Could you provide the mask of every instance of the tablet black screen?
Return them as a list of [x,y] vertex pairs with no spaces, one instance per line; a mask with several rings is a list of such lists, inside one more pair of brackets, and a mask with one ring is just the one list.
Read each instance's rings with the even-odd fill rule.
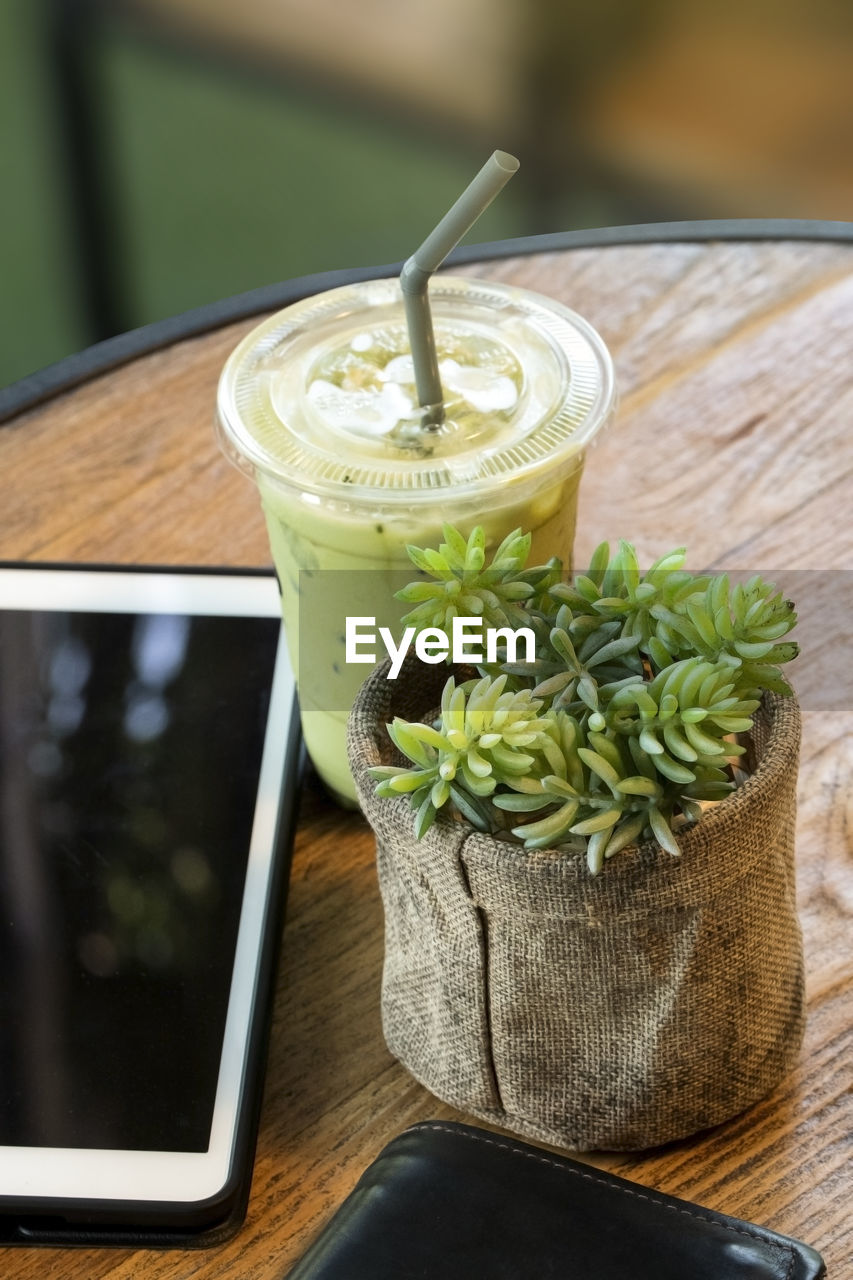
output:
[[206,1150],[279,628],[274,619],[256,618],[45,612],[0,609],[0,1144],[196,1152]]

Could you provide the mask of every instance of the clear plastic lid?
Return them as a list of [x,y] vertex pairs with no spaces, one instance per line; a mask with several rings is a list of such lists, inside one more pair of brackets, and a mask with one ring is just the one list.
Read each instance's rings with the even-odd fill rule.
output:
[[616,400],[611,356],[596,331],[578,315],[548,298],[508,286],[442,275],[430,283],[430,299],[445,402],[444,421],[431,423],[418,405],[399,281],[395,278],[346,286],[298,302],[277,313],[247,335],[225,364],[218,391],[218,418],[227,447],[238,463],[251,472],[258,469],[286,485],[329,498],[393,500],[394,491],[408,502],[435,497],[444,487],[473,494],[509,477],[515,480],[575,464],[577,454],[611,415]]

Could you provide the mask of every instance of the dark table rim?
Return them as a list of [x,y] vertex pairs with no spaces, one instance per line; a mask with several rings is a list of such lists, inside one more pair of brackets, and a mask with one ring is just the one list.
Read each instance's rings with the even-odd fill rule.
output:
[[[354,282],[399,274],[402,262],[379,266],[318,273],[262,287],[149,324],[95,344],[0,389],[0,425],[52,399],[133,360],[173,344],[282,307],[322,291]],[[853,222],[787,219],[733,219],[653,223],[570,231],[463,246],[448,257],[448,265],[575,249],[670,242],[795,240],[853,243]]]

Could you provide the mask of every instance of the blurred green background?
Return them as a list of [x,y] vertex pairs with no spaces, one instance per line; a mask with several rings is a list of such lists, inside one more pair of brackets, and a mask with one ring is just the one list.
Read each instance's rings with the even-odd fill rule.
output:
[[[523,168],[468,239],[479,240],[639,221],[726,216],[850,218],[853,201],[853,7],[840,0],[735,0],[629,3],[625,0],[397,0],[244,0],[238,10],[217,0],[0,0],[0,269],[2,318],[1,385],[107,335],[265,284],[319,271],[396,261],[412,251],[495,146],[517,151]],[[89,232],[81,233],[81,199],[89,202]]]

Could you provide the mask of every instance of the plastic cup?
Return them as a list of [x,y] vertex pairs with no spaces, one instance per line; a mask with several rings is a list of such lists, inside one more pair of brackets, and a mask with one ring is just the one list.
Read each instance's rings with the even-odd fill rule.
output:
[[441,275],[431,282],[430,297],[445,404],[444,422],[426,430],[417,398],[399,280],[359,283],[316,295],[285,308],[250,332],[225,363],[218,390],[218,423],[225,452],[257,482],[281,589],[284,624],[298,685],[306,746],[323,781],[343,802],[356,802],[346,756],[346,719],[353,700],[370,667],[346,662],[344,624],[347,616],[375,617],[377,625],[397,629],[405,607],[393,600],[393,590],[417,575],[406,554],[406,545],[437,546],[444,521],[467,533],[480,523],[493,547],[517,526],[533,534],[531,565],[557,555],[569,566],[575,529],[579,486],[586,448],[614,411],[616,398],[612,362],[602,339],[584,319],[551,299],[506,285]]

